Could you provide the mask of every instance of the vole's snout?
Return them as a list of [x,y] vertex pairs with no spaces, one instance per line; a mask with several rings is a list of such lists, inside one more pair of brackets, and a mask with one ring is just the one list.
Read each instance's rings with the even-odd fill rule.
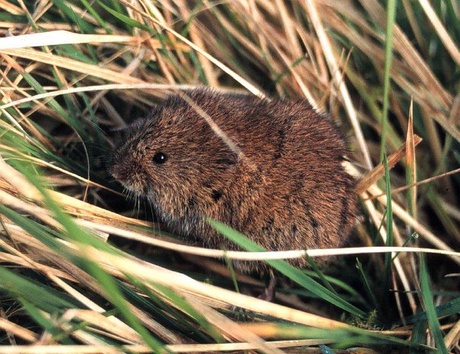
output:
[[123,184],[127,181],[132,173],[135,169],[136,162],[132,155],[134,154],[130,149],[125,146],[118,146],[111,154],[109,164],[108,171],[114,178]]
[[112,177],[114,177],[117,181],[124,180],[126,177],[126,169],[121,168],[121,166],[117,164],[113,164],[109,166],[108,171]]
[[146,173],[142,164],[134,159],[125,158],[123,160],[112,163],[108,169],[108,171],[112,177],[127,189],[132,191],[138,194],[146,193],[147,184],[148,186]]

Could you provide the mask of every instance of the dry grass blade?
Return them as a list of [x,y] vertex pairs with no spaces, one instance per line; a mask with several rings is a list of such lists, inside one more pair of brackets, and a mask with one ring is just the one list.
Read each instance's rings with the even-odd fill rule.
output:
[[[384,173],[384,167],[382,163],[381,163],[372,170],[373,171],[367,172],[365,176],[361,177],[355,188],[355,189],[359,195],[365,191],[378,180],[383,177]],[[407,153],[407,142],[399,148],[399,149],[388,156],[388,164],[389,168],[394,167]],[[413,147],[417,146],[422,140],[422,139],[414,134],[412,143]]]
[[328,63],[330,71],[339,89],[352,124],[362,153],[363,153],[367,168],[371,169],[373,165],[364,138],[360,125],[358,123],[357,115],[350,96],[341,75],[335,56],[332,51],[331,45],[319,18],[317,10],[312,0],[305,0],[306,5],[320,42]]
[[460,339],[460,321],[456,321],[458,322],[452,327],[448,333],[444,338],[446,347],[451,347],[458,343]]
[[204,283],[200,283],[179,273],[172,272],[166,269],[151,265],[144,262],[122,258],[106,253],[102,253],[98,250],[85,248],[77,251],[83,252],[93,259],[104,259],[104,264],[110,269],[118,269],[127,274],[132,274],[143,279],[168,286],[177,289],[181,292],[185,291],[197,295],[207,297],[211,295],[213,299],[219,300],[237,307],[275,317],[288,321],[292,321],[310,326],[329,329],[338,328],[350,328],[347,324],[315,315],[299,311],[245,295],[240,294]]
[[[406,140],[406,161],[408,170],[407,174],[407,181],[410,186],[417,181],[416,170],[416,156],[415,149],[416,145],[413,127],[413,101],[411,101],[409,116],[407,133]],[[409,190],[410,194],[409,193],[408,203],[409,211],[414,218],[417,219],[416,201],[417,199],[417,190],[416,185]]]
[[235,340],[242,342],[248,342],[252,348],[268,353],[280,354],[284,352],[272,347],[254,333],[246,330],[233,321],[202,303],[191,296],[185,295],[186,299],[198,310],[207,317],[209,321],[222,331],[223,334]]
[[9,55],[13,57],[17,57],[56,66],[60,68],[66,69],[85,74],[89,74],[93,77],[104,80],[108,82],[112,82],[124,84],[133,84],[144,83],[142,80],[135,78],[130,75],[121,73],[117,73],[109,69],[102,68],[96,65],[84,63],[70,58],[65,58],[52,54],[30,49],[18,48],[20,49],[5,49],[0,53],[2,57]]
[[420,3],[427,16],[430,20],[435,30],[439,36],[444,45],[454,61],[460,66],[460,52],[456,45],[449,35],[446,29],[437,16],[435,12],[430,4],[427,0],[419,0],[419,4]]
[[132,45],[139,45],[140,39],[136,37],[123,36],[95,35],[86,35],[74,33],[62,30],[58,31],[54,31],[41,33],[22,35],[18,37],[14,36],[0,39],[0,50],[43,46],[68,44],[95,43],[126,42]]
[[[95,220],[102,221],[110,219],[110,223],[123,222],[130,222],[134,225],[139,225],[148,226],[150,223],[136,219],[128,218],[99,207],[95,206],[59,192],[49,191],[50,195],[70,214],[81,217],[86,217]],[[3,188],[8,189],[12,188],[16,192],[28,200],[40,203],[43,198],[42,194],[21,174],[6,163],[0,156],[0,176],[11,185]],[[18,208],[31,213],[51,225],[57,225],[46,210],[38,207],[33,204],[22,201],[5,192],[0,189],[0,199],[3,204]]]
[[32,343],[36,342],[38,338],[37,334],[27,329],[22,327],[17,324],[7,320],[3,318],[0,318],[0,328],[4,331],[18,337],[19,338],[28,342],[32,342]]

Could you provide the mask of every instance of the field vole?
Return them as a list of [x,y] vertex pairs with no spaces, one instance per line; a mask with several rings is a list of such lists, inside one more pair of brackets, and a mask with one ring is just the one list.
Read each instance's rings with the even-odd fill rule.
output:
[[[211,248],[238,249],[209,226],[204,219],[208,217],[218,220],[241,232],[268,250],[282,250],[339,247],[346,242],[353,224],[355,211],[354,181],[343,169],[342,162],[348,151],[339,131],[329,117],[319,113],[303,100],[263,99],[243,94],[225,94],[206,89],[196,89],[180,95],[172,95],[150,113],[148,117],[129,127],[128,136],[114,152],[110,172],[128,191],[147,198],[160,218],[172,231],[192,243]],[[203,117],[203,110],[237,147],[233,147],[214,131]],[[256,262],[237,262],[236,266],[245,272],[265,270],[265,266]],[[290,263],[301,266],[305,264],[302,259]],[[183,100],[186,94],[190,100]]]

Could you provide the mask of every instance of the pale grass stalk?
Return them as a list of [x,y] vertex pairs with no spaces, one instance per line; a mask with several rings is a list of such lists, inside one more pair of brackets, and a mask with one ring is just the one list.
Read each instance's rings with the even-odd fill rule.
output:
[[285,35],[287,39],[287,43],[286,47],[288,47],[290,51],[291,57],[299,57],[303,56],[302,51],[297,40],[297,36],[296,29],[297,25],[293,22],[291,17],[287,9],[284,1],[280,0],[275,0],[275,4],[278,16],[280,16],[282,25]]
[[[451,204],[443,200],[440,201],[440,202],[443,208],[449,216],[453,217],[454,218],[458,221],[460,221],[460,210],[458,207],[458,206],[451,205]],[[459,171],[460,173],[460,168]]]
[[414,130],[413,127],[413,99],[411,99],[407,126],[406,143],[406,163],[408,167],[409,179],[410,184],[414,184],[408,192],[409,192],[408,205],[411,214],[416,221],[417,219],[417,187],[414,183],[417,183],[417,168],[415,147],[416,147]]
[[237,251],[226,251],[215,249],[204,248],[186,245],[174,242],[164,241],[168,238],[161,239],[157,237],[153,238],[150,234],[145,234],[114,226],[103,223],[98,223],[86,220],[76,219],[76,223],[96,233],[96,231],[110,234],[167,249],[188,254],[214,258],[226,258],[234,260],[268,260],[285,259],[304,258],[306,254],[312,257],[324,257],[342,255],[397,252],[424,253],[429,253],[449,256],[454,257],[460,257],[460,252],[456,252],[452,250],[446,250],[412,247],[388,247],[386,246],[334,248],[322,249],[297,250],[279,251],[255,252]]
[[[106,345],[90,345],[39,345],[27,346],[23,345],[7,346],[0,346],[0,351],[4,354],[92,354],[96,353],[119,354],[123,354],[127,352],[123,349]],[[140,348],[145,350],[144,353],[151,353],[152,349],[144,346],[131,346],[131,348]],[[136,352],[143,353],[140,351],[134,351]]]
[[[255,349],[250,343],[240,342],[242,343],[231,343],[209,344],[196,344],[174,345],[167,346],[167,348],[173,352],[182,352],[186,353],[197,352],[216,352],[239,351]],[[303,340],[291,340],[269,341],[264,342],[271,348],[286,348],[310,346],[316,346],[322,344],[329,344],[333,342],[325,340],[315,340],[305,339]],[[251,323],[241,323],[239,324],[242,328],[246,328],[252,332],[257,333],[257,329],[249,326]]]
[[[412,313],[416,313],[417,305],[414,295],[409,291],[411,288],[408,280],[402,268],[400,263],[399,258],[395,258],[395,262],[394,263],[399,276],[407,293],[407,297]],[[382,221],[382,216],[376,209],[373,203],[369,200],[365,198],[364,203],[368,212],[371,217],[376,228],[379,228]],[[387,238],[387,233],[384,227],[380,227],[379,231],[380,236],[385,242]],[[369,254],[376,253],[376,247],[369,247],[373,249]],[[392,252],[392,256],[393,258],[396,252]],[[406,247],[402,247],[400,248],[406,249]],[[384,248],[387,249],[386,245]]]
[[[43,317],[45,317],[50,321],[51,321],[56,328],[60,328],[61,330],[71,334],[71,338],[72,337],[80,341],[86,345],[103,345],[106,343],[104,340],[100,339],[98,335],[90,332],[92,331],[82,330],[75,330],[72,325],[68,323],[66,318],[61,318],[63,317],[56,318],[55,314],[51,314],[41,311]],[[45,343],[52,342],[52,338],[51,333],[44,332],[49,335],[49,337],[42,341]]]
[[[399,217],[404,222],[409,225],[427,241],[441,250],[450,251],[454,252],[447,244],[442,241],[424,226],[412,217],[411,215],[395,202],[393,200],[392,204],[393,214]],[[372,186],[368,189],[372,195],[382,194],[382,191],[376,186]],[[378,199],[382,205],[386,206],[386,197],[378,197]],[[460,259],[450,256],[456,263],[460,264]]]
[[[181,98],[197,112],[206,122],[212,130],[216,136],[222,140],[227,146],[238,158],[238,160],[242,160],[247,161],[247,158],[243,152],[240,148],[219,126],[213,119],[210,115],[205,112],[200,106],[189,97],[186,93],[178,92]],[[251,164],[251,161],[248,162]]]
[[423,35],[419,25],[417,22],[416,16],[413,10],[412,6],[413,2],[409,0],[402,0],[402,3],[405,11],[413,33],[420,48],[426,49],[426,43]]
[[[40,24],[40,28],[41,26],[43,30],[50,31],[55,31],[62,30],[71,32],[74,28],[73,26],[65,23],[55,23],[43,22],[41,23]],[[7,30],[13,28],[17,26],[17,22],[7,21],[0,21],[0,29],[5,29]],[[3,10],[3,7],[0,6]],[[21,34],[18,35],[22,35],[22,32]]]
[[[124,42],[130,45],[139,45],[141,42],[141,38],[129,36],[111,35],[83,34],[75,33],[63,30],[58,30],[54,31],[51,31],[39,33],[25,34],[15,36],[0,38],[0,50],[13,49],[29,47],[36,47],[53,45],[74,44],[84,44],[111,43],[116,42],[114,43]],[[161,46],[160,45],[157,40],[157,47]]]
[[22,200],[0,189],[0,202],[1,204],[20,211],[30,213],[28,214],[33,215],[45,223],[51,226],[59,228],[60,224],[52,217],[49,211],[34,204]]
[[[9,335],[13,335],[25,341],[33,343],[39,339],[39,335],[30,330],[19,325],[4,318],[3,313],[1,318],[0,316],[0,329]],[[0,346],[0,352],[4,353],[1,348],[3,346]]]
[[75,309],[68,309],[61,317],[67,321],[71,321],[75,317],[93,324],[121,338],[125,341],[136,343],[142,342],[139,334],[115,316],[105,316],[101,314],[107,311],[107,309],[102,308],[80,292],[68,284],[59,277],[53,274],[47,273],[48,277],[59,287],[75,299],[82,303],[89,310]]
[[447,51],[455,62],[460,66],[460,52],[456,45],[449,35],[444,26],[439,19],[430,4],[428,0],[418,0],[424,11],[434,28],[445,47]]
[[[94,25],[98,25],[99,24],[97,20],[93,18],[91,14],[85,9],[83,9],[77,6],[76,3],[71,3],[73,4],[68,3],[68,5],[71,9],[76,15],[77,17],[90,23]],[[51,8],[52,4],[45,2],[38,2],[36,6],[37,6],[35,10],[40,11],[42,8],[50,6]],[[34,20],[38,20],[40,19],[36,17],[41,17],[34,13]],[[24,9],[26,9],[25,5],[24,4]]]
[[[417,310],[417,303],[414,295],[410,292],[413,288],[403,267],[401,263],[400,257],[396,257],[393,261],[393,266],[394,266],[402,285],[408,300],[412,313],[415,314]],[[404,318],[403,312],[400,305],[400,291],[396,291],[394,293],[398,306],[399,304],[398,309],[400,314],[400,318]],[[397,282],[395,280],[394,283],[395,289],[397,290],[398,286]],[[397,254],[392,253],[392,258]],[[402,253],[403,257],[406,253]],[[459,259],[460,262],[460,256]]]
[[[20,267],[33,269],[41,272],[47,274],[52,274],[59,278],[63,278],[70,281],[76,281],[75,278],[60,270],[33,261],[29,258],[27,259],[22,255],[17,256],[3,252],[0,252],[0,260],[1,262],[14,264]],[[5,249],[10,248],[8,244],[0,240],[0,245]]]
[[[424,226],[416,220],[403,208],[392,199],[392,208],[393,214],[397,216],[408,225],[412,227],[420,236],[424,237],[427,241],[441,250],[450,251],[454,252],[448,245],[437,237],[430,231]],[[378,200],[382,205],[386,207],[386,195],[377,185],[373,184],[369,186],[368,185],[367,190],[368,194],[363,194],[361,198],[365,198],[369,195]],[[359,172],[354,165],[349,164],[346,169],[355,177],[359,176]],[[456,263],[460,264],[460,259],[450,256]],[[370,172],[375,173],[375,170]],[[362,193],[362,190],[358,192]]]
[[23,15],[24,13],[23,9],[13,4],[6,0],[1,0],[0,3],[2,10],[9,13],[13,15]]
[[[416,95],[420,89],[427,89],[432,95],[424,95],[428,98],[434,97],[437,102],[433,105],[441,104],[444,109],[448,109],[452,101],[452,95],[444,88],[415,48],[402,31],[399,26],[395,25],[394,34],[394,50],[400,54],[407,65],[404,65],[400,68],[407,68],[405,74],[411,77],[413,82],[420,82],[424,85],[413,86],[412,90],[406,91],[411,95]],[[377,0],[360,0],[361,4],[372,17],[372,19],[378,23],[381,28],[385,28],[385,10]],[[392,79],[397,82],[405,76],[392,73]],[[402,61],[395,58],[395,64]],[[434,109],[438,111],[439,107]],[[419,103],[423,103],[422,99]]]
[[89,75],[92,77],[99,78],[106,81],[123,84],[140,84],[145,83],[143,80],[121,73],[92,64],[85,63],[74,59],[59,56],[54,54],[46,53],[31,49],[17,48],[19,49],[9,49],[3,50],[0,54],[3,57],[8,56],[19,57],[42,63],[49,65],[53,65],[62,68]]
[[453,348],[453,346],[457,345],[457,347],[460,340],[460,320],[455,323],[455,324],[450,330],[444,338],[445,343],[447,348]]
[[[98,313],[106,311],[67,284],[64,280],[68,280],[72,282],[76,282],[85,286],[98,294],[103,294],[103,288],[84,272],[56,254],[34,238],[22,231],[18,226],[14,225],[4,224],[15,242],[18,243],[23,243],[23,246],[28,248],[29,252],[34,255],[39,254],[45,259],[49,259],[60,267],[63,271],[46,266],[36,262],[7,244],[0,240],[0,244],[3,248],[19,255],[18,257],[13,257],[6,254],[4,258],[0,252],[0,259],[14,263],[21,266],[35,270],[45,275],[58,286],[70,295],[82,303],[88,308]],[[178,343],[182,342],[181,338],[151,318],[145,313],[128,303],[132,313],[136,315],[143,324],[159,337],[168,342],[173,343]],[[114,316],[104,317],[106,322],[112,322],[105,325],[117,336],[124,336],[125,340],[130,341],[139,341],[136,332],[135,332]],[[107,269],[113,276],[125,279],[124,274],[116,269]],[[66,247],[77,249],[73,244],[63,240],[58,240]],[[95,322],[102,327],[103,323]],[[176,306],[172,302],[170,306]]]
[[289,71],[293,76],[296,82],[299,86],[303,94],[311,106],[315,107],[316,108],[320,108],[320,106],[317,102],[307,85],[303,82],[301,75],[299,75],[295,69],[291,67],[289,60],[283,52],[279,50],[278,53],[284,62]]
[[[400,293],[399,286],[399,284],[396,278],[396,274],[392,271],[391,274],[392,290],[394,291],[393,295],[395,299],[395,303],[399,316],[399,318],[403,320],[404,322],[405,314],[402,305],[401,301],[401,297],[405,294]],[[412,303],[410,303],[411,311],[412,309],[412,314],[416,314],[413,308]]]
[[[48,266],[44,266],[41,269],[41,264],[34,261],[26,254],[14,247],[21,244],[27,245],[28,247],[35,248],[41,251],[45,250],[46,252],[50,253],[48,248],[42,243],[23,230],[22,228],[15,224],[10,223],[9,220],[5,220],[2,224],[1,223],[3,231],[7,232],[7,234],[14,242],[13,246],[3,239],[0,239],[0,246],[12,254],[8,258],[16,257],[20,260],[20,264],[29,267],[33,269],[39,269],[46,272],[50,270]],[[68,277],[69,280],[75,280],[71,277]],[[64,276],[66,275],[61,273],[59,274]]]
[[81,245],[74,251],[83,255],[89,260],[96,261],[106,269],[117,269],[122,272],[134,276],[138,279],[147,283],[151,282],[166,286],[180,293],[185,292],[198,296],[211,297],[216,300],[222,301],[228,304],[251,311],[257,312],[278,318],[315,327],[334,329],[332,328],[351,329],[353,327],[341,322],[289,308],[228,290],[204,283],[199,282],[183,274],[168,270],[143,261],[122,257],[86,246]]
[[[128,6],[126,6],[126,1],[125,3],[125,7],[128,17],[140,23],[144,23],[145,21],[140,14],[140,12],[144,9],[141,2],[139,1],[130,1]],[[135,35],[139,35],[144,31],[136,26],[133,26],[133,31]]]
[[[244,0],[236,2],[235,1],[233,6],[238,6],[243,9],[250,14],[252,21],[248,21],[248,25],[253,26],[254,23],[259,24],[263,23],[263,16],[260,12],[257,5],[255,0],[252,0],[248,2]],[[255,31],[256,35],[258,39],[258,43],[260,47],[255,49],[256,55],[254,55],[254,58],[263,58],[263,54],[270,55],[268,40],[264,30],[259,31]],[[227,20],[225,16],[223,16],[219,13],[220,22],[224,20],[227,24],[226,28],[230,28],[236,38],[246,45],[246,48],[251,47],[255,47],[250,40],[238,34],[238,30],[234,28],[230,21]],[[275,62],[274,60],[271,62]]]
[[198,53],[202,55],[207,59],[234,79],[250,92],[260,97],[264,97],[263,93],[257,88],[248,81],[227,66],[225,65],[210,54],[171,28],[167,26],[163,25],[153,18],[149,18],[152,22],[160,25],[163,29],[172,34],[177,38],[189,46]]
[[169,84],[156,84],[144,82],[143,83],[131,84],[115,84],[95,85],[80,87],[73,87],[66,89],[61,89],[31,96],[15,100],[0,106],[0,109],[5,110],[6,108],[18,106],[25,103],[34,101],[37,102],[40,100],[48,98],[53,98],[59,96],[77,93],[86,92],[117,90],[161,90],[159,91],[168,90],[190,90],[195,88],[198,86],[191,85]]
[[[410,255],[410,252],[403,252],[398,254],[398,257],[396,252],[392,252],[390,257],[394,258],[392,264],[400,280],[404,290],[407,295],[412,314],[416,314],[416,303],[415,298],[410,291],[414,288],[411,284],[414,281],[410,281],[409,278],[412,274],[407,274],[408,268],[403,266],[402,261],[406,260]],[[394,241],[395,246],[402,246],[404,240],[402,240],[399,230],[396,226],[394,219],[392,225]],[[394,293],[396,300],[397,304],[400,304],[400,298],[401,294],[398,290],[396,279],[393,278],[393,283],[394,281],[396,291]],[[382,238],[385,245],[387,241],[385,234],[385,238]],[[410,280],[413,280],[412,276]],[[401,318],[405,318],[402,315]],[[382,219],[378,222],[380,223]]]
[[[46,14],[46,13],[53,5],[52,3],[44,2],[38,2],[34,8],[34,12],[32,16],[30,17],[34,16],[33,17],[34,22],[38,20],[44,15]],[[23,9],[27,10],[27,7],[23,5]],[[25,28],[24,31],[26,30]]]
[[[211,61],[203,56],[198,56],[198,59],[206,77],[209,86],[214,87],[218,87],[219,85],[218,79]],[[198,25],[194,22],[191,22],[189,31],[191,39],[197,46],[201,48],[205,48],[204,42],[202,37],[197,28]],[[187,4],[182,4],[179,8],[182,13],[184,18],[189,18],[190,14],[186,5]]]
[[[166,25],[167,25],[166,19],[165,18],[162,13],[158,8],[158,7],[154,5],[155,4],[150,1],[139,1],[143,8],[156,18],[161,24]],[[130,2],[126,2],[124,1],[122,2],[126,5],[131,5]],[[168,7],[169,12],[173,12],[173,9],[171,7]],[[165,0],[162,4],[163,7],[166,3]],[[131,6],[127,6],[128,9]]]
[[334,54],[333,48],[325,31],[313,0],[305,0],[306,7],[311,19],[328,64],[331,76],[333,77],[340,93],[355,134],[359,146],[364,158],[367,167],[370,171],[373,166],[369,151],[362,132],[361,127],[357,118],[357,114],[346,86],[342,78],[342,76]]
[[[121,338],[126,342],[143,343],[143,341],[138,333],[118,318],[114,316],[107,317],[105,316],[99,317],[102,312],[107,311],[77,292],[68,285],[56,277],[49,277],[53,281],[65,291],[83,303],[95,313],[99,320],[94,322],[97,327],[102,327],[113,336]],[[160,338],[166,342],[171,343],[180,343],[184,341],[177,335],[156,321],[143,311],[127,302],[127,306],[143,325],[154,333]],[[122,279],[126,281],[125,274],[113,268],[108,271],[113,276]],[[107,296],[109,294],[104,294],[104,288],[101,288],[98,283],[94,283],[92,287],[97,293]],[[83,277],[87,277],[86,273],[80,272],[75,275],[79,282],[85,284]],[[170,307],[177,307],[174,303],[169,302]],[[72,247],[69,243],[65,243],[69,246]],[[77,313],[81,316],[80,312]],[[158,294],[162,297],[162,294]]]
[[444,128],[446,132],[450,134],[454,138],[458,141],[460,141],[460,131],[458,127],[454,125],[454,123],[446,118],[445,115],[438,112],[434,113],[433,113],[432,117],[436,122],[440,124],[442,128]]
[[133,343],[140,344],[144,344],[144,343],[140,335],[130,327],[114,316],[107,317],[103,315],[98,311],[82,309],[67,309],[59,319],[65,323],[70,322],[73,320],[80,320],[86,322],[91,328],[91,324],[94,328],[98,328],[98,331],[104,332],[104,335],[123,342],[133,344]]
[[270,347],[265,341],[251,331],[248,331],[243,328],[237,323],[231,320],[222,314],[199,301],[193,296],[188,295],[187,293],[183,293],[183,295],[188,302],[213,325],[221,331],[224,336],[233,340],[248,342],[251,345],[256,349],[267,353],[280,354],[284,352],[278,349]]
[[[97,215],[102,219],[110,218],[112,222],[118,220],[118,222],[124,221],[131,222],[134,224],[147,226],[152,224],[141,220],[128,218],[107,210],[88,203],[59,192],[47,190],[48,194],[65,209],[69,213],[75,215],[82,216],[86,215],[87,217],[91,218]],[[20,194],[27,199],[39,203],[43,202],[43,196],[23,175],[7,164],[0,156],[0,177],[10,184]],[[41,208],[37,209],[37,207],[17,199],[7,193],[0,190],[2,201],[13,207],[19,206],[39,217],[51,225],[56,226],[56,222],[49,218],[49,212]]]
[[[103,345],[105,344],[104,340],[100,339],[97,335],[93,334],[89,331],[83,330],[75,330],[72,325],[68,322],[66,318],[56,317],[54,313],[48,313],[44,311],[40,311],[42,316],[48,319],[55,327],[60,329],[68,333],[71,333],[71,337],[73,337],[80,341],[86,345]],[[45,331],[45,335],[41,337],[40,343],[52,343],[53,341],[51,333]]]
[[[28,161],[33,163],[38,166],[42,167],[46,167],[67,176],[84,183],[85,185],[103,189],[108,189],[108,188],[92,181],[87,178],[82,177],[65,169],[58,166],[54,164],[32,156],[30,154],[26,154],[17,152],[17,155],[23,159],[24,161]],[[0,173],[1,176],[5,178],[4,173]],[[27,183],[29,182],[26,179],[22,182]],[[35,197],[30,196],[31,199],[37,199]],[[4,164],[0,162],[0,167]],[[10,183],[14,180],[10,179]],[[38,192],[34,195],[38,196]],[[5,150],[9,150],[7,147]],[[1,154],[0,157],[1,159]]]
[[[138,353],[144,353],[148,354],[152,353],[152,349],[144,345],[123,345],[119,347],[104,345],[40,345],[30,346],[19,345],[15,346],[0,346],[0,350],[2,354],[90,354],[98,353],[117,354],[123,354],[127,352]],[[228,343],[206,344],[182,344],[166,345],[165,349],[173,353],[207,353],[228,352],[256,350],[253,344],[241,342],[243,343]],[[290,340],[288,341],[266,341],[265,343],[271,348],[286,348],[310,346],[316,346],[322,344],[330,344],[332,341],[306,340]]]

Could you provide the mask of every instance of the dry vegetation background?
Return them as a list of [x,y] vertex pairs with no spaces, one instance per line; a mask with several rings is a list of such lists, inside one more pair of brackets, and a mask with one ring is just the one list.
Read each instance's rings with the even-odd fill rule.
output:
[[[459,352],[460,320],[459,263],[460,228],[459,189],[460,94],[459,5],[456,1],[296,0],[183,1],[179,0],[87,1],[43,0],[31,2],[0,0],[0,302],[0,353],[46,352],[73,353],[152,352],[293,351],[330,353],[358,347],[363,352]],[[155,235],[149,206],[131,203],[120,194],[121,188],[107,175],[106,164],[117,130],[145,114],[170,91],[200,85],[276,96],[303,97],[318,108],[330,113],[346,133],[354,157],[347,168],[360,180],[357,186],[362,213],[353,235],[354,246],[400,246],[407,251],[381,254],[378,249],[342,249],[337,263],[328,269],[296,270],[281,262],[275,263],[283,278],[274,304],[237,293],[236,288],[264,288],[262,278],[230,273],[227,266],[209,256],[222,256],[224,252],[198,249],[175,243],[172,235]],[[317,255],[328,255],[329,250],[320,250]]]

